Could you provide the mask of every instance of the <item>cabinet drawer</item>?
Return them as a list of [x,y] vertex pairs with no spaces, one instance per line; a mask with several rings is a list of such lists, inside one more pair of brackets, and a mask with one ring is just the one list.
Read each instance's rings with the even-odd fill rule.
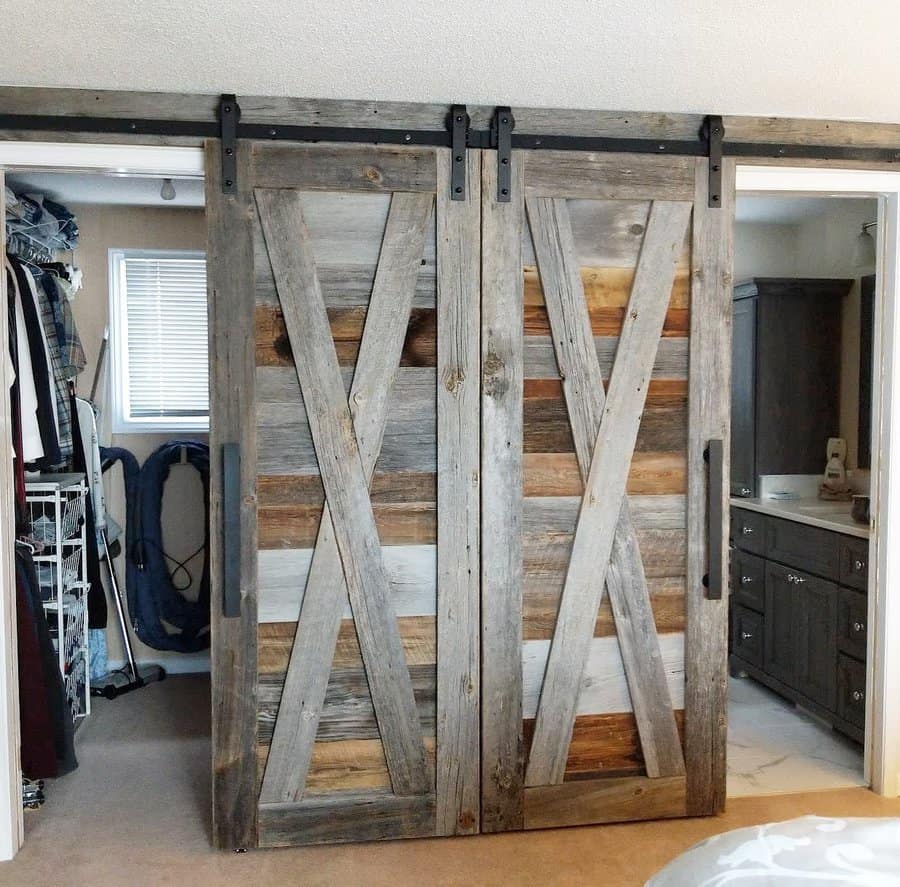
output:
[[841,536],[840,541],[840,554],[839,577],[842,584],[865,591],[867,587],[868,573],[868,541],[860,538]]
[[739,604],[735,604],[732,610],[732,652],[745,661],[760,668],[763,666],[764,641],[764,623],[762,615]]
[[837,712],[840,717],[852,724],[862,729],[865,725],[865,711],[866,669],[865,664],[840,653],[838,660],[837,676],[838,692]]
[[765,537],[766,517],[761,514],[740,509],[732,509],[731,538],[736,548],[751,552],[760,555],[765,554]]
[[838,647],[843,652],[863,660],[866,658],[867,646],[867,598],[865,594],[847,589],[842,588],[839,595],[838,616]]
[[829,579],[837,579],[839,572],[839,536],[835,533],[795,522],[771,517],[767,521],[766,544],[765,554],[767,558],[797,567],[807,572]]
[[765,561],[760,557],[735,549],[731,554],[732,595],[735,602],[764,613],[765,605]]

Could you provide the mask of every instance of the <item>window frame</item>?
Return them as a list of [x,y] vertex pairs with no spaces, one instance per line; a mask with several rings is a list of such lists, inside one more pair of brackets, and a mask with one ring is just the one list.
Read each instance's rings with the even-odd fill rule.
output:
[[208,254],[204,250],[131,248],[111,247],[108,252],[109,344],[110,367],[109,401],[112,434],[152,433],[167,434],[209,433],[209,415],[203,418],[166,416],[134,418],[130,414],[130,389],[128,371],[128,332],[126,294],[122,286],[121,274],[128,258],[151,258],[206,259]]

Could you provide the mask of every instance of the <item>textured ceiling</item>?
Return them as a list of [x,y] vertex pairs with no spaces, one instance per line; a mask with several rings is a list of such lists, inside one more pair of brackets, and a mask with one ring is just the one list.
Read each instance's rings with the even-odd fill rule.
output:
[[220,0],[159,0],[155,2],[66,0],[53,4],[53,22],[46,27],[47,5],[29,0],[0,0],[8,15],[0,60],[0,84],[307,96],[666,111],[711,112],[900,121],[895,85],[900,81],[900,53],[896,50],[900,8],[888,0],[576,0],[569,2],[434,0],[367,2],[360,0]]

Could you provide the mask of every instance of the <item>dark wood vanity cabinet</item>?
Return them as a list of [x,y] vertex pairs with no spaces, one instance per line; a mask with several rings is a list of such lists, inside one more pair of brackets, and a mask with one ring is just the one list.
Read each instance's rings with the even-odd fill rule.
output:
[[860,742],[863,738],[865,707],[868,541],[740,508],[731,509],[731,672],[745,673],[830,722],[837,729]]
[[850,290],[852,280],[792,278],[758,278],[734,288],[732,356],[731,488],[732,496],[755,497],[759,474],[811,474],[823,471],[827,438],[837,436],[839,425],[839,383],[841,336],[841,301]]

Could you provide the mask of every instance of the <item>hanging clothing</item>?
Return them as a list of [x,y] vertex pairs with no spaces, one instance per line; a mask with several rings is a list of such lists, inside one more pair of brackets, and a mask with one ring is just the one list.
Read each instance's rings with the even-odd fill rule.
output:
[[77,329],[70,303],[71,286],[63,276],[66,266],[60,263],[41,266],[46,270],[40,282],[48,298],[52,309],[60,351],[61,372],[66,379],[71,379],[82,372],[86,365],[86,358]]
[[72,423],[71,408],[68,391],[68,380],[63,369],[52,306],[43,288],[31,273],[26,273],[25,278],[39,317],[46,345],[54,385],[59,447],[61,459],[59,464],[63,464],[72,457],[73,451]]
[[[56,654],[40,597],[40,590],[31,554],[17,547],[16,558],[17,596],[21,587],[21,610],[28,620],[23,623],[16,619],[22,630],[19,648],[27,658],[19,663],[20,687],[20,707],[24,696],[28,697],[27,701],[29,717],[37,717],[30,725],[40,723],[45,730],[39,735],[23,730],[22,741],[23,772],[30,779],[58,776],[77,768],[74,746],[74,727]],[[53,761],[49,757],[45,742],[48,735],[53,745]],[[45,714],[35,715],[33,708],[39,705],[45,706]]]
[[30,276],[21,262],[13,258],[7,258],[7,268],[13,272],[16,294],[24,319],[38,404],[37,415],[44,453],[43,459],[35,460],[34,467],[46,468],[63,463],[59,443],[55,383],[52,373],[49,351],[37,308],[29,284]]
[[19,457],[25,463],[35,462],[45,457],[38,415],[38,399],[24,315],[12,272],[7,266],[7,294],[10,307],[9,322],[10,350],[14,347],[16,354],[14,360],[19,388],[19,415],[22,445]]

